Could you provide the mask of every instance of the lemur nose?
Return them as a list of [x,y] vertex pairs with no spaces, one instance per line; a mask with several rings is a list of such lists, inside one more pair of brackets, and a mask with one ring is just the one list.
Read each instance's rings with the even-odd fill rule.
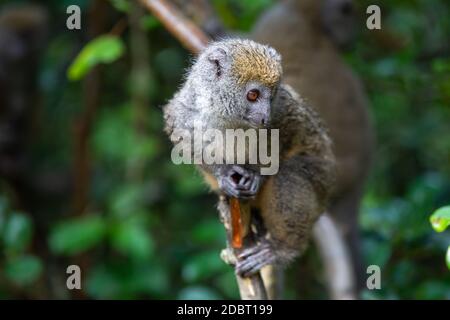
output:
[[265,125],[265,118],[262,118],[261,123],[263,125]]

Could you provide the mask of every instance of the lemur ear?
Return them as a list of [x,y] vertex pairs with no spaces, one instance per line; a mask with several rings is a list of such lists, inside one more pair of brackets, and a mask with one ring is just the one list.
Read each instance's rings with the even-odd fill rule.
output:
[[277,61],[277,62],[281,62],[281,58],[280,54],[274,49],[275,48],[269,47],[268,51],[271,57]]
[[224,68],[225,68],[225,64],[227,59],[227,52],[222,48],[215,48],[209,53],[207,57],[210,62],[213,63],[216,70],[216,76],[219,77],[221,76]]

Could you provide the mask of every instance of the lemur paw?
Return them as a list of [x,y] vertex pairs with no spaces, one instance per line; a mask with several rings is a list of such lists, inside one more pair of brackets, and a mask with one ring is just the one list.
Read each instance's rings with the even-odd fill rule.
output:
[[276,257],[270,244],[266,242],[264,242],[253,247],[246,249],[238,256],[238,260],[236,264],[235,269],[236,273],[241,276],[246,277],[250,276],[258,272],[261,268],[265,266],[273,263],[276,261]]
[[248,199],[253,198],[256,194],[259,188],[260,182],[260,176],[252,171],[248,170],[236,165],[232,165],[225,174],[219,181],[219,186],[223,192],[229,196],[238,198],[243,199]]

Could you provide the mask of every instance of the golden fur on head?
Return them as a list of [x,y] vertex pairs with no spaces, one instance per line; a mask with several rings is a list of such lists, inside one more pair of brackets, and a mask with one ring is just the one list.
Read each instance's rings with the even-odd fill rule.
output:
[[236,47],[233,53],[233,59],[232,68],[233,72],[237,77],[239,84],[243,84],[249,81],[258,81],[265,85],[272,87],[276,85],[280,80],[282,71],[280,57],[273,48],[251,42],[252,46],[242,46]]

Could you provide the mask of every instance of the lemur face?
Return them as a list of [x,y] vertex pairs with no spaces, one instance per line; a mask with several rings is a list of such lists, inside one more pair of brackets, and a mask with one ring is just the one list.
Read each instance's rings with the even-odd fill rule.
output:
[[240,40],[236,39],[223,41],[210,50],[207,56],[213,67],[214,79],[213,83],[216,88],[215,92],[220,96],[220,101],[224,108],[227,109],[231,118],[244,126],[257,127],[267,127],[270,121],[271,109],[271,102],[279,84],[282,72],[280,55],[271,47],[248,40]]

